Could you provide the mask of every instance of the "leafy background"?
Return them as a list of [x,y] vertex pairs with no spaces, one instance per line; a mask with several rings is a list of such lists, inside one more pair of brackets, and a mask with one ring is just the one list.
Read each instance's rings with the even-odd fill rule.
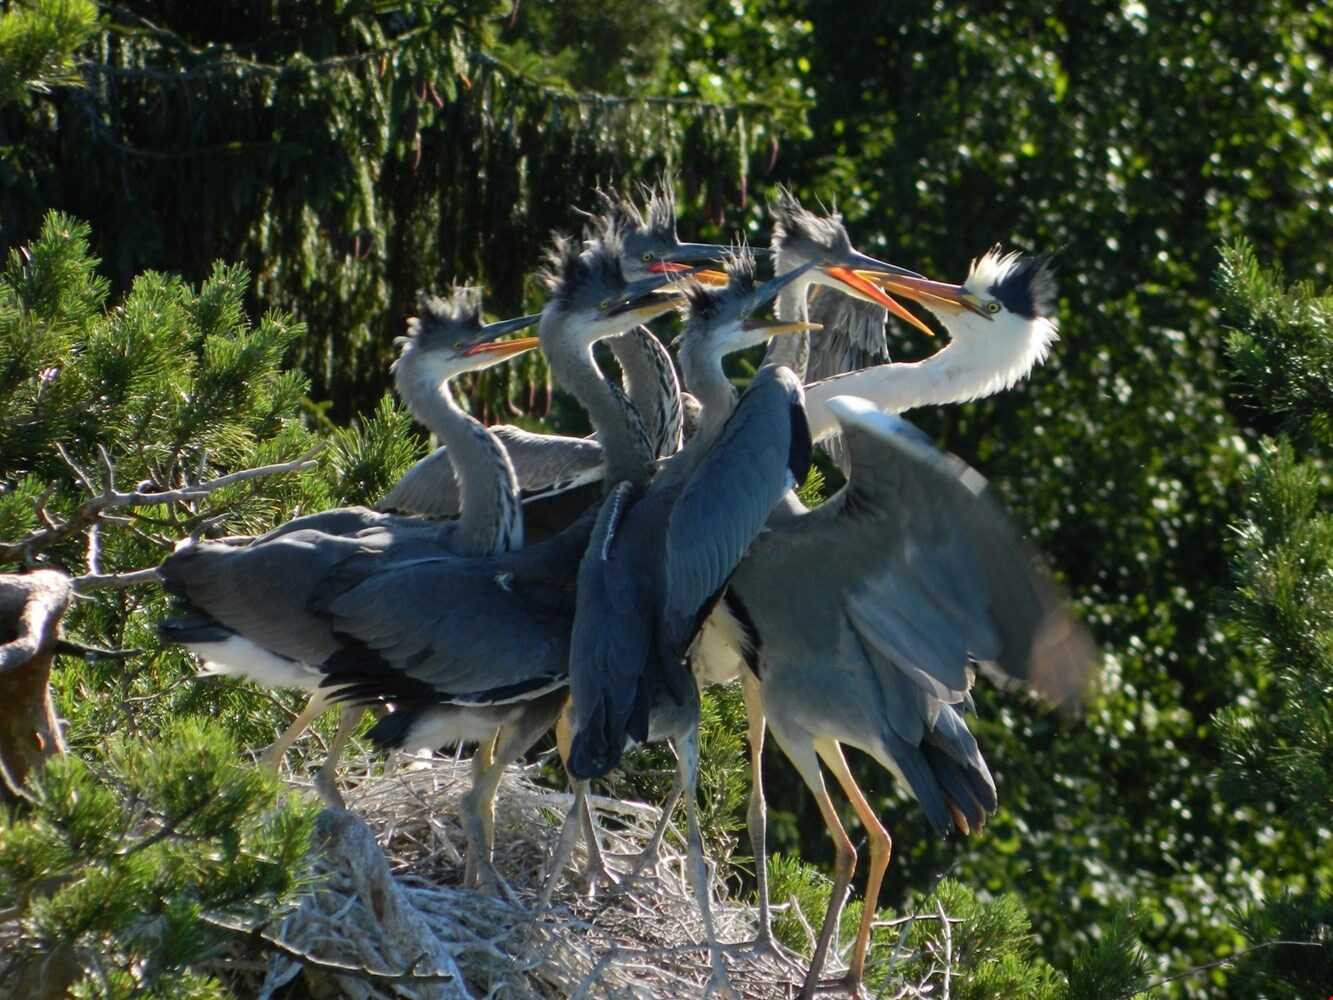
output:
[[[975,727],[1000,783],[1002,810],[979,837],[938,841],[890,778],[861,761],[860,772],[896,843],[885,903],[909,910],[946,875],[988,900],[1015,895],[1003,937],[1065,972],[1076,987],[1092,955],[1144,948],[1152,979],[1207,965],[1264,942],[1300,939],[1320,946],[1267,947],[1165,985],[1171,995],[1310,995],[1329,990],[1333,730],[1328,521],[1329,266],[1333,265],[1333,13],[1322,3],[1117,2],[824,4],[808,0],[678,0],[630,6],[605,0],[308,3],[31,0],[0,5],[0,244],[46,246],[45,270],[12,254],[0,314],[0,539],[32,529],[31,499],[50,482],[71,506],[79,491],[52,444],[108,445],[130,481],[293,458],[321,436],[335,439],[318,470],[219,499],[195,516],[234,508],[233,531],[255,529],[300,509],[373,498],[411,458],[407,419],[384,398],[391,345],[418,290],[464,276],[486,284],[488,310],[507,315],[541,302],[530,276],[552,229],[575,227],[596,183],[674,179],[690,236],[768,238],[764,199],[777,181],[841,211],[861,249],[951,279],[992,243],[1060,253],[1062,338],[1052,361],[1004,397],[918,416],[924,429],[985,472],[1055,565],[1107,655],[1100,691],[1076,723],[986,690]],[[190,664],[150,636],[157,595],[116,593],[80,605],[70,623],[80,639],[147,650],[127,667],[62,665],[58,681],[73,748],[95,758],[108,733],[157,731],[171,715],[222,714],[242,745],[263,745],[284,716],[273,698],[236,685],[185,683]],[[491,419],[536,419],[577,430],[580,419],[535,359],[472,381],[473,406]],[[832,852],[813,804],[774,753],[770,832],[775,851],[826,867]],[[108,532],[105,564],[131,569],[154,561],[154,539]],[[742,748],[718,726],[711,781],[735,784]],[[730,793],[710,828],[729,840],[741,815]],[[919,358],[935,346],[895,329],[895,355]],[[788,886],[818,891],[811,869],[792,866]],[[78,572],[83,550],[72,545],[47,557]],[[1044,995],[1036,978],[1010,995]]]

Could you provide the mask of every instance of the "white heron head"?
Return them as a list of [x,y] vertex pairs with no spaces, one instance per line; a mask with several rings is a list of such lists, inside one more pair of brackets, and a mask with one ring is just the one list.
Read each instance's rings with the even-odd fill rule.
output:
[[1049,255],[1031,256],[995,247],[974,261],[962,286],[920,279],[880,275],[868,272],[863,275],[896,295],[914,299],[934,314],[951,338],[951,356],[967,355],[971,369],[992,373],[988,382],[977,389],[980,396],[1006,388],[1025,376],[1036,365],[1044,361],[1059,334],[1054,273]]
[[458,285],[447,298],[423,293],[418,296],[417,314],[407,320],[407,335],[394,340],[399,353],[391,368],[399,385],[416,382],[437,386],[462,374],[486,369],[539,346],[535,337],[499,341],[502,337],[535,324],[540,317],[535,315],[483,325],[481,318],[482,302],[480,288]]

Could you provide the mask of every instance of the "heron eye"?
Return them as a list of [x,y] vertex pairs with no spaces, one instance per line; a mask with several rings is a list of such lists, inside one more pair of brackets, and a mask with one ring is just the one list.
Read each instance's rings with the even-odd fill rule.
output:
[[656,256],[653,252],[649,251],[645,251],[641,256],[641,260],[645,262],[652,261]]
[[984,307],[986,312],[993,315],[998,313],[1002,306],[996,301],[988,301]]
[[455,343],[454,348],[457,352],[463,350],[465,342],[461,340]]
[[599,311],[607,311],[610,307],[611,303],[609,299],[603,299],[598,305]]

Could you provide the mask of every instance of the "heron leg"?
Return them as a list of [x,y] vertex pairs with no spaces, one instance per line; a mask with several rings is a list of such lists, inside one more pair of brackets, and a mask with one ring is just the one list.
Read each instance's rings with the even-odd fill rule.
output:
[[484,782],[486,773],[493,762],[496,747],[504,727],[500,727],[478,745],[471,760],[471,785],[460,804],[468,850],[464,874],[464,887],[478,888],[482,881],[481,864],[483,853],[489,861],[492,838],[488,833],[488,826],[485,813],[490,810],[493,827],[493,801],[484,804],[480,796],[480,790]]
[[873,925],[877,912],[877,903],[883,879],[891,858],[892,840],[856,782],[846,762],[839,744],[832,741],[824,741],[817,744],[817,749],[824,762],[848,796],[868,835],[870,855],[867,885],[860,924],[845,982],[846,987],[855,995],[860,989],[866,955]]
[[587,808],[587,800],[589,793],[589,781],[575,778],[572,782],[574,798],[562,822],[556,844],[547,873],[543,890],[538,902],[539,908],[544,909],[549,907],[555,889],[561,880],[563,872],[573,854],[581,827],[580,817]]
[[742,689],[747,716],[747,734],[750,747],[751,787],[747,812],[747,828],[754,854],[758,898],[759,928],[755,944],[761,950],[774,950],[769,892],[766,841],[766,804],[762,780],[762,754],[766,730],[766,722],[762,708],[758,679],[748,670],[742,673]]
[[499,786],[508,767],[512,762],[522,757],[550,726],[551,718],[547,712],[527,711],[515,721],[497,731],[484,749],[485,763],[476,776],[473,787],[465,798],[470,813],[469,820],[477,824],[472,836],[480,835],[480,849],[477,868],[478,876],[491,890],[507,888],[493,866],[494,819],[495,815],[494,805]]
[[[584,872],[595,890],[598,880],[614,885],[616,878],[607,866],[598,841],[596,818],[591,805],[590,782],[572,778],[571,784],[575,797],[563,819],[539,903],[540,908],[547,907],[576,846],[580,827],[588,841],[588,860]],[[557,749],[563,762],[568,760],[572,739],[572,701],[567,700],[556,722]]]
[[782,749],[813,793],[835,847],[835,865],[834,882],[827,911],[801,992],[799,1000],[812,1000],[832,941],[837,931],[856,861],[856,851],[841,822],[826,788],[820,767],[818,745],[824,742],[803,732],[785,731],[774,719],[770,719],[774,735]]
[[663,806],[661,815],[646,846],[634,863],[631,874],[632,878],[638,878],[646,868],[656,865],[664,838],[672,817],[685,791],[686,776],[678,758],[672,786],[667,799]]
[[678,766],[683,777],[688,829],[687,863],[704,927],[713,971],[711,987],[724,997],[737,996],[731,986],[722,957],[722,949],[716,935],[711,908],[711,890],[697,813],[697,783],[699,759],[697,715],[691,730],[678,741]]
[[325,761],[317,772],[313,782],[316,792],[327,807],[340,809],[347,808],[337,786],[337,766],[347,742],[351,737],[364,712],[363,706],[346,704],[342,707],[336,732]]
[[263,751],[260,758],[261,763],[275,772],[279,769],[285,753],[295,741],[332,703],[328,691],[319,690],[312,694],[305,707],[274,742]]

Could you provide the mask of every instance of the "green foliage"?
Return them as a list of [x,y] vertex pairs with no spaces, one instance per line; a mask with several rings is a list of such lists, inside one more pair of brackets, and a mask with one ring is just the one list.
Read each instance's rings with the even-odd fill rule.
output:
[[383,396],[372,416],[334,433],[330,458],[325,468],[331,478],[330,485],[347,503],[373,505],[383,498],[415,461],[422,457],[411,435],[412,418],[408,412],[397,404],[393,396]]
[[90,0],[17,0],[0,14],[0,107],[18,99],[28,90],[44,92],[53,86],[76,86],[80,80],[73,70],[73,54],[88,41],[98,26],[97,9]]
[[[119,289],[146,266],[202,281],[216,259],[244,261],[255,278],[246,305],[288,311],[309,324],[294,351],[317,391],[344,421],[383,392],[389,341],[420,289],[457,277],[483,280],[494,310],[517,313],[550,230],[576,228],[596,182],[654,180],[660,173],[684,169],[694,204],[707,206],[715,222],[744,190],[752,152],[768,153],[779,127],[797,127],[806,98],[785,58],[788,18],[757,25],[725,4],[683,0],[669,5],[523,4],[513,8],[520,26],[501,26],[512,5],[488,0],[282,5],[236,0],[200,6],[133,0],[112,7],[76,60],[81,88],[56,88],[29,107],[12,109],[0,128],[0,243],[18,243],[51,204],[66,206],[91,222]],[[729,47],[753,39],[766,42],[760,49]],[[65,0],[45,0],[33,10],[55,9]]]
[[1333,443],[1333,324],[1333,296],[1316,294],[1313,282],[1306,281],[1287,288],[1278,274],[1262,269],[1249,243],[1239,242],[1225,247],[1217,277],[1221,306],[1231,328],[1225,347],[1235,370],[1235,378],[1256,413],[1276,420],[1278,429],[1300,444],[1315,448]]
[[155,741],[115,740],[105,760],[93,765],[77,757],[55,758],[30,779],[31,806],[20,816],[0,820],[0,905],[17,909],[19,934],[9,945],[6,976],[62,975],[79,996],[223,996],[219,982],[188,969],[217,956],[226,946],[229,926],[270,923],[299,887],[313,823],[313,809],[282,793],[274,776],[237,763],[239,747],[220,726],[194,719],[168,725]]
[[1261,269],[1250,246],[1240,243],[1226,249],[1218,277],[1228,322],[1235,327],[1227,345],[1248,404],[1271,419],[1280,437],[1263,441],[1256,463],[1245,478],[1246,516],[1238,526],[1232,568],[1235,584],[1227,615],[1228,630],[1243,654],[1244,668],[1253,681],[1245,697],[1219,714],[1216,723],[1227,756],[1221,774],[1223,790],[1233,802],[1274,815],[1277,835],[1306,859],[1269,898],[1238,908],[1237,925],[1257,948],[1240,963],[1240,987],[1305,995],[1323,990],[1333,970],[1333,861],[1333,798],[1327,778],[1333,765],[1333,515],[1329,515],[1329,463],[1333,450],[1327,380],[1333,349],[1332,298],[1318,296],[1308,282],[1286,288],[1279,276]]

